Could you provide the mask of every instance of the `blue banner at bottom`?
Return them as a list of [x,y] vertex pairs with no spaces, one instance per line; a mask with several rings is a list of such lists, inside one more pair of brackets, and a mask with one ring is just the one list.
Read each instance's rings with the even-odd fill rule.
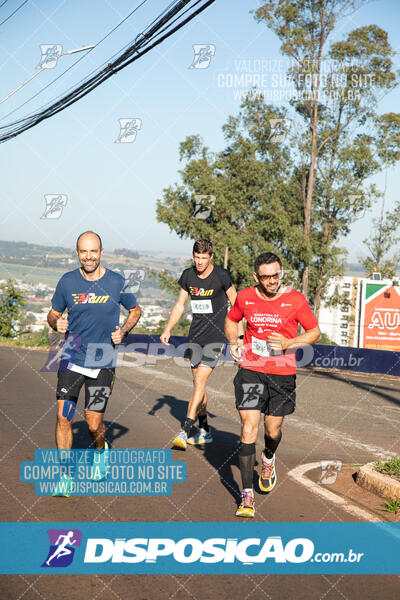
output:
[[234,523],[95,523],[81,522],[59,523],[1,523],[1,574],[191,574],[195,573],[214,574],[399,574],[400,523],[259,523],[246,521]]

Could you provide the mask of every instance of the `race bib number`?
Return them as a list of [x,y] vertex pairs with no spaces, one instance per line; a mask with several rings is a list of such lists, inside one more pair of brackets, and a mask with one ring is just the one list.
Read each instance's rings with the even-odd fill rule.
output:
[[267,357],[271,355],[269,349],[267,340],[261,340],[255,337],[252,337],[252,353],[259,356],[263,357]]
[[191,305],[192,313],[195,314],[200,314],[213,313],[211,298],[206,300],[191,300]]
[[89,368],[80,366],[73,363],[69,362],[67,366],[67,369],[84,375],[88,377],[96,379],[98,375],[100,372],[100,368],[95,369],[93,368]]

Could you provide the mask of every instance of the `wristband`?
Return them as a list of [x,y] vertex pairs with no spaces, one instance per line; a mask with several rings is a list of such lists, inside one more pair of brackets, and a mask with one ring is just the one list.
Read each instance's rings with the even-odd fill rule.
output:
[[127,337],[129,332],[123,327],[121,327],[121,329],[124,333],[124,337]]

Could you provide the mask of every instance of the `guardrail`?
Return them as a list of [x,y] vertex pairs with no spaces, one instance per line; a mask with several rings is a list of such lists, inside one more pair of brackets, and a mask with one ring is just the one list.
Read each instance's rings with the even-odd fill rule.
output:
[[[396,376],[400,376],[400,352],[389,351],[316,344],[296,350],[296,362],[298,367],[312,367],[328,369],[340,369],[359,372],[384,374]],[[159,335],[130,334],[119,347],[119,352],[133,352],[155,356],[175,357],[186,358],[188,354],[188,342],[186,336],[171,336],[169,346],[161,346]],[[225,347],[220,360],[224,362],[232,362],[228,347]]]

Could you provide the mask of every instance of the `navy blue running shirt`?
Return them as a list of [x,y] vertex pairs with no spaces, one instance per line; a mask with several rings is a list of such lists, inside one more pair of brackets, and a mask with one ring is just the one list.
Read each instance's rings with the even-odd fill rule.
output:
[[[95,281],[88,281],[82,275],[79,268],[63,275],[59,281],[52,299],[52,308],[60,313],[68,308],[68,332],[62,357],[77,365],[92,368],[109,368],[115,366],[115,354],[111,338],[111,334],[119,324],[120,310],[120,303],[128,310],[136,307],[136,299],[133,294],[123,292],[125,281],[121,275],[107,268],[102,278]],[[88,353],[88,344],[92,344],[89,348]]]

